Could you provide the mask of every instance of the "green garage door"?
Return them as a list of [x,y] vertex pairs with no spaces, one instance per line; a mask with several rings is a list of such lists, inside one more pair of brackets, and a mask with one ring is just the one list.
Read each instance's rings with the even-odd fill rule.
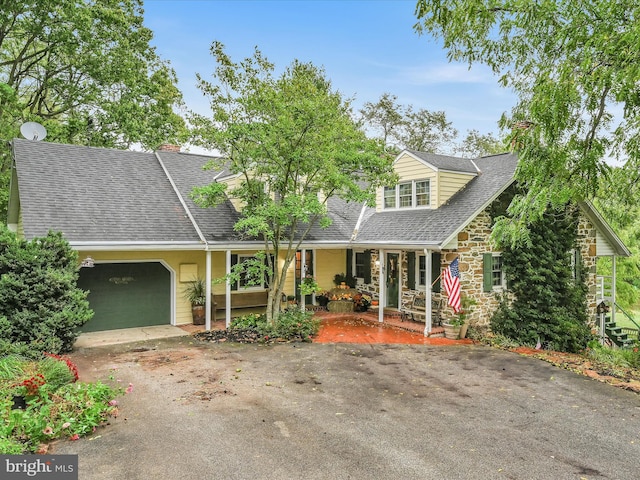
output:
[[148,263],[119,263],[97,264],[92,268],[81,268],[79,276],[78,286],[90,292],[87,298],[95,316],[79,329],[84,332],[108,330],[144,326],[170,324],[171,314],[171,273],[159,262],[150,262]]

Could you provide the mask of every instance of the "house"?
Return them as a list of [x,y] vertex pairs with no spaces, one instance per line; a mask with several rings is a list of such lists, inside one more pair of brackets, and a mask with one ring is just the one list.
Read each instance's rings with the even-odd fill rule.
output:
[[[165,146],[153,153],[126,151],[14,139],[12,148],[14,160],[8,214],[8,227],[28,239],[44,235],[50,230],[62,231],[87,268],[80,268],[80,285],[90,291],[89,300],[96,316],[83,329],[87,331],[160,324],[178,325],[192,322],[190,306],[182,296],[186,284],[196,278],[204,278],[209,288],[206,325],[209,329],[213,313],[226,318],[227,326],[234,311],[251,293],[253,305],[265,291],[264,286],[250,288],[211,281],[225,276],[233,265],[261,250],[261,242],[241,238],[233,227],[240,215],[231,198],[216,208],[204,209],[195,205],[189,195],[193,187],[217,181],[233,182],[235,177],[225,170],[202,170],[211,157],[179,152],[179,147]],[[314,297],[300,298],[297,286],[306,275],[313,275],[321,287],[330,289],[335,275],[342,272],[357,278],[359,290],[371,294],[387,309],[403,309],[419,291],[426,295],[426,318],[431,319],[431,299],[443,298],[438,279],[441,271],[458,257],[462,290],[477,301],[471,322],[487,322],[505,285],[499,252],[493,251],[488,241],[491,230],[490,208],[513,183],[517,160],[514,153],[495,155],[472,160],[405,150],[396,157],[394,165],[400,179],[397,185],[379,189],[375,208],[347,203],[337,198],[330,199],[328,207],[333,222],[328,229],[313,228],[297,255],[285,288],[287,294],[297,295],[302,303],[314,302]],[[600,296],[595,264],[597,256],[628,256],[630,252],[589,202],[582,203],[579,234],[580,254],[588,270],[589,312],[593,319]],[[425,334],[431,333],[431,321],[426,321]],[[214,297],[219,305],[210,305]]]

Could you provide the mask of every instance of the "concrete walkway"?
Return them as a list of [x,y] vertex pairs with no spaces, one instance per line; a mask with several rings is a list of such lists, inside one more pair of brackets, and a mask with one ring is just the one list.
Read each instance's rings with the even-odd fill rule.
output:
[[96,347],[156,339],[183,336],[189,335],[189,332],[179,327],[170,325],[153,326],[132,328],[93,332],[82,333],[75,342],[74,348],[83,348]]

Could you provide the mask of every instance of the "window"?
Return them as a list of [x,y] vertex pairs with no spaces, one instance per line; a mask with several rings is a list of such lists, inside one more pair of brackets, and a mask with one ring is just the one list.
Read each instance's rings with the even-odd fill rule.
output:
[[385,187],[384,190],[384,208],[395,208],[396,206],[396,191],[395,187]]
[[424,255],[419,255],[418,268],[418,283],[421,287],[422,286],[426,285],[426,256]]
[[403,183],[398,186],[399,194],[399,207],[402,208],[412,207],[412,183]]
[[365,277],[366,264],[365,261],[365,254],[363,250],[359,252],[355,252],[355,266],[354,270],[355,274],[354,277],[364,279]]
[[505,276],[504,275],[503,264],[502,259],[500,255],[492,255],[492,263],[491,276],[492,286],[501,288],[506,286]]
[[430,189],[430,185],[429,181],[419,181],[415,183],[416,195],[416,206],[429,206]]
[[384,187],[384,195],[383,208],[387,209],[398,208],[405,208],[428,207],[430,204],[430,180],[416,180],[407,182],[403,182],[394,187]]
[[241,274],[237,284],[239,289],[249,289],[253,288],[256,289],[264,289],[264,278],[261,274],[262,279],[255,276],[257,275],[255,263],[258,259],[254,256],[248,255],[238,255],[238,264],[244,264],[245,266]]

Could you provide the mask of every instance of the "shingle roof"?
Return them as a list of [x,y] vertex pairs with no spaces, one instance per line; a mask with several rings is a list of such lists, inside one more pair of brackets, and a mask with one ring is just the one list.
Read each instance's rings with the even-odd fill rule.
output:
[[[203,170],[203,166],[214,157],[167,151],[147,153],[58,144],[15,139],[13,143],[25,235],[29,238],[45,235],[49,229],[62,231],[72,244],[87,242],[187,243],[202,244],[201,239],[181,201],[180,196],[209,244],[237,244],[241,239],[232,227],[240,217],[229,201],[214,209],[197,207],[189,196],[193,187],[209,184],[222,170]],[[514,154],[505,154],[476,160],[480,173],[440,208],[385,211],[377,213],[371,208],[366,208],[356,238],[351,239],[363,205],[348,203],[336,197],[329,199],[329,208],[333,223],[327,228],[314,227],[305,239],[307,243],[335,242],[346,245],[351,241],[357,244],[397,244],[440,245],[475,216],[481,208],[512,182],[517,160]],[[411,152],[436,168],[477,173],[472,161],[437,155]]]
[[51,229],[62,232],[70,242],[199,242],[196,230],[186,214],[154,154],[14,139],[13,145],[22,210],[23,225],[26,238],[45,235]]
[[421,152],[407,149],[406,151],[423,161],[435,170],[444,170],[465,173],[477,174],[477,170],[472,160],[464,158]]
[[383,211],[371,214],[363,224],[355,240],[357,244],[384,244],[442,246],[453,235],[470,221],[513,181],[517,160],[516,154],[504,154],[480,158],[475,161],[481,172],[467,184],[465,188],[456,193],[446,204],[436,209],[415,209]]

